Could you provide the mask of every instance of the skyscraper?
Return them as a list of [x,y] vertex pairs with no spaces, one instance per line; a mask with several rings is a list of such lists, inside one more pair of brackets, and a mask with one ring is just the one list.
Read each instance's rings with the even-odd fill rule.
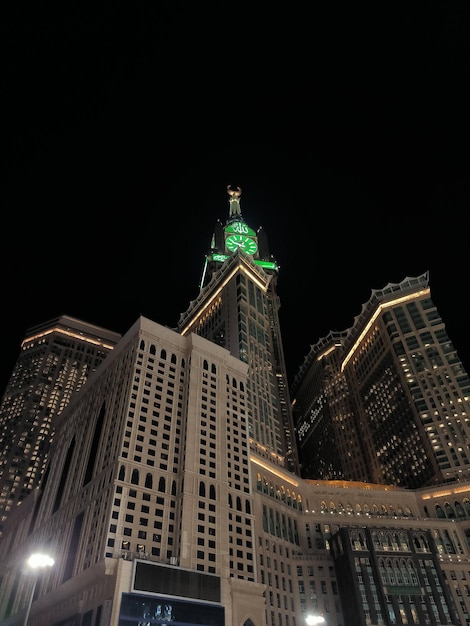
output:
[[470,379],[446,331],[445,326],[431,298],[428,273],[373,291],[351,328],[342,333],[331,334],[312,347],[292,386],[292,393],[295,398],[296,425],[303,462],[303,477],[313,478],[358,480],[413,488],[470,478]]
[[[31,600],[31,622],[36,626],[110,626],[189,625],[232,626],[302,626],[322,616],[328,626],[470,624],[470,481],[425,487],[418,490],[346,480],[304,480],[289,468],[295,460],[285,431],[291,410],[283,412],[283,402],[287,400],[275,292],[276,264],[262,249],[264,240],[242,220],[238,193],[229,188],[229,222],[216,228],[198,296],[181,317],[177,331],[140,316],[57,417],[46,469],[39,485],[9,516],[0,546],[0,620],[3,626],[22,625]],[[47,551],[56,563],[36,577],[23,568],[27,558],[34,551]]]
[[217,222],[203,271],[200,293],[180,319],[178,329],[184,335],[195,332],[228,349],[231,354],[248,363],[248,411],[250,442],[253,451],[295,473],[299,470],[298,459],[278,312],[280,304],[276,291],[278,266],[269,251],[267,235],[261,227],[256,231],[247,224],[242,214],[240,201],[241,189],[228,186],[229,214],[225,223]]
[[22,344],[20,353],[1,400],[0,409],[0,537],[7,516],[40,482],[46,465],[48,452],[54,429],[54,421],[78,390],[83,386],[90,375],[119,341],[122,335],[65,315],[58,317],[28,329]]

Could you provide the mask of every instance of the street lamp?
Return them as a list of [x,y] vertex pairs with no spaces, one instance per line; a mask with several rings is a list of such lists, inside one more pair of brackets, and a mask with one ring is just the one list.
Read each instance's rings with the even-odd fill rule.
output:
[[322,616],[318,615],[314,615],[308,614],[305,620],[307,624],[307,626],[315,626],[320,624],[324,624],[326,623],[326,619]]
[[31,555],[27,562],[28,566],[34,571],[34,580],[28,604],[26,612],[23,626],[27,626],[35,591],[39,572],[41,568],[50,567],[54,565],[54,560],[50,556],[38,553],[36,553]]

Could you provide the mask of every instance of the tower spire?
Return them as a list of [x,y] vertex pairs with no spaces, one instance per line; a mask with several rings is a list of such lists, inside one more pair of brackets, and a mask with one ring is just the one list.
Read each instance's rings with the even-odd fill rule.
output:
[[241,217],[241,212],[240,203],[239,199],[242,191],[240,187],[237,187],[235,190],[231,188],[231,185],[227,185],[227,192],[230,198],[229,201],[230,208],[229,209],[229,220],[237,216]]

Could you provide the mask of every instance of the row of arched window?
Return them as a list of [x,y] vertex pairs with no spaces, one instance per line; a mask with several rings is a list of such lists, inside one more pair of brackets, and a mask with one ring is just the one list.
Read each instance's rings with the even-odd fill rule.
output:
[[[384,530],[380,531],[374,530],[370,533],[374,549],[380,551],[411,551],[408,534],[404,531]],[[352,550],[368,550],[365,531],[360,530],[350,532],[350,539]],[[415,549],[420,552],[430,552],[430,548],[426,536],[422,533],[415,533],[413,536],[413,544]]]
[[[199,486],[199,497],[204,498],[208,495],[209,499],[213,500],[217,500],[216,490],[215,485],[211,484],[207,488],[204,481],[200,481]],[[245,514],[251,514],[251,502],[246,498],[244,507],[243,508],[241,496],[237,496],[235,500],[235,509],[240,512],[244,510]],[[140,485],[140,474],[137,468],[132,469],[130,482],[134,485]],[[144,487],[148,489],[153,489],[153,477],[151,473],[147,471],[144,481]],[[166,489],[166,482],[165,477],[160,476],[158,481],[157,490],[160,492],[165,493]],[[121,482],[126,480],[126,469],[124,465],[122,465],[119,471],[118,478]],[[176,481],[172,481],[171,495],[176,495]],[[233,503],[233,498],[231,494],[229,494],[228,499],[229,508],[234,508]]]
[[257,476],[257,490],[279,501],[283,502],[294,509],[301,511],[303,510],[302,503],[302,499],[301,495],[292,490],[292,491],[288,488],[286,489],[283,485],[279,486],[267,481],[266,477],[258,473]]
[[284,514],[263,505],[263,513],[262,522],[264,531],[296,545],[300,545],[297,524],[295,519],[292,519]]
[[384,585],[400,586],[405,585],[419,586],[419,580],[413,560],[410,558],[395,558],[380,558],[378,561],[378,565],[381,578]]
[[[143,486],[148,489],[154,489],[153,476],[151,472],[147,472],[143,481]],[[140,473],[138,469],[134,468],[131,473],[130,482],[134,485],[140,485]],[[158,484],[156,487],[157,491],[164,493],[166,492],[166,481],[164,476],[160,476],[158,480]],[[118,480],[122,481],[126,481],[126,470],[124,464],[120,468],[118,476]],[[176,495],[176,481],[173,479],[171,489],[171,495]]]
[[[162,348],[159,352],[158,358],[163,361],[167,360],[167,353],[166,349]],[[153,356],[157,356],[157,349],[154,344],[150,344],[149,349],[149,354]],[[170,356],[170,363],[177,365],[177,357],[173,352]],[[143,338],[140,343],[140,350],[144,351],[146,348]],[[184,367],[185,363],[184,359],[182,359],[182,367]]]
[[442,507],[440,504],[436,504],[435,509],[436,517],[441,518],[454,519],[461,518],[470,517],[470,498],[464,498],[462,502],[455,500],[453,507],[448,501]]
[[370,505],[366,504],[362,505],[356,502],[354,508],[349,502],[344,505],[340,502],[337,504],[333,501],[328,502],[322,501],[320,505],[320,509],[322,513],[341,514],[371,515],[397,517],[414,517],[409,506],[403,506],[383,505],[379,506],[375,504]]

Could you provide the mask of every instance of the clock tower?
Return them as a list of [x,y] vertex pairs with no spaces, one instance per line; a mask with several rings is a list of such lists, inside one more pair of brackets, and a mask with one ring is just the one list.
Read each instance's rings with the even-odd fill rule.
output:
[[258,250],[257,235],[242,219],[239,200],[241,193],[241,188],[237,186],[237,190],[233,190],[228,185],[227,190],[230,200],[230,216],[224,229],[225,239],[225,247],[231,253],[238,249],[249,255],[255,255]]
[[256,231],[248,225],[242,215],[240,205],[241,189],[228,186],[227,191],[229,198],[229,216],[225,223],[217,222],[211,241],[210,250],[206,256],[198,295],[185,313],[181,314],[177,330],[183,335],[195,333],[227,349],[230,353],[248,364],[247,391],[247,420],[252,454],[265,458],[298,475],[299,471],[297,451],[278,314],[280,304],[276,291],[278,265],[269,253],[266,234],[261,227]]
[[224,225],[218,220],[212,239],[210,252],[206,256],[200,288],[204,287],[210,280],[215,271],[236,252],[240,252],[251,258],[254,263],[270,273],[278,271],[278,266],[270,254],[266,235],[261,226],[256,232],[247,224],[242,215],[240,205],[241,187],[234,189],[229,185],[227,191],[229,198],[229,215]]

